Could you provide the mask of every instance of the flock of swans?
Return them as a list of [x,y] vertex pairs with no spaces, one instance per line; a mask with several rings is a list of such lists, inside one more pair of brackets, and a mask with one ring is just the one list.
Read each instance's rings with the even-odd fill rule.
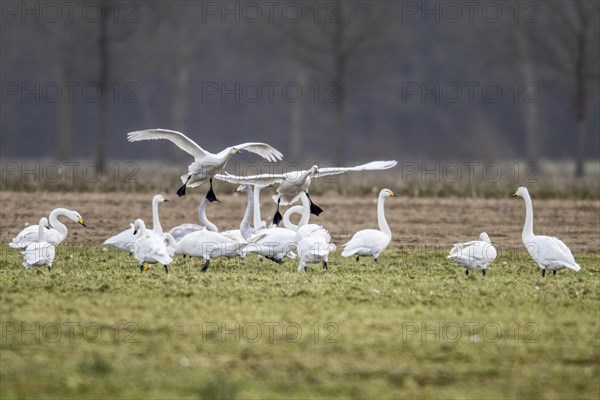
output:
[[[229,147],[216,154],[208,152],[180,132],[162,129],[130,132],[127,136],[130,142],[146,140],[167,139],[194,157],[194,161],[188,168],[188,173],[181,176],[183,184],[176,193],[180,196],[185,195],[186,187],[195,187],[209,180],[210,188],[198,207],[199,224],[185,223],[164,232],[159,219],[158,204],[169,201],[161,195],[155,195],[152,200],[153,227],[149,230],[142,219],[136,219],[128,228],[103,242],[129,253],[139,263],[141,273],[154,264],[161,264],[168,274],[168,267],[176,255],[201,258],[205,261],[200,271],[206,271],[212,259],[236,257],[244,258],[252,252],[260,257],[281,263],[287,258],[299,260],[298,271],[303,273],[309,264],[322,264],[324,269],[328,269],[329,255],[337,249],[325,227],[310,222],[310,214],[319,215],[323,210],[311,201],[308,191],[313,178],[355,171],[384,170],[394,167],[397,161],[376,161],[350,168],[321,168],[314,166],[307,170],[288,172],[284,174],[266,174],[250,176],[235,176],[223,171],[231,156],[245,150],[255,153],[272,162],[282,160],[282,154],[269,144],[252,142]],[[29,226],[18,234],[8,246],[23,250],[23,267],[46,266],[51,269],[55,254],[55,249],[68,235],[67,227],[57,219],[62,215],[86,227],[80,213],[59,207],[50,213],[49,218],[42,217],[37,226]],[[521,239],[531,257],[538,265],[544,277],[546,270],[555,271],[566,268],[576,271],[581,270],[568,247],[560,240],[554,237],[534,235],[532,202],[526,187],[520,187],[513,196],[523,197],[526,207],[526,218]],[[384,189],[378,193],[377,208],[378,229],[364,229],[356,232],[348,242],[342,245],[342,257],[373,257],[375,263],[392,240],[392,233],[385,217],[384,205],[387,198],[397,196],[392,190]],[[239,184],[237,190],[247,194],[247,207],[239,229],[222,231],[206,217],[207,204],[218,200],[213,190],[213,179]],[[455,244],[447,257],[465,268],[466,275],[472,270],[481,269],[484,276],[488,266],[497,258],[497,252],[485,231],[477,240]],[[279,184],[274,200],[277,204],[277,211],[271,222],[262,221],[260,211],[260,192],[264,187]],[[279,205],[291,205],[300,199],[301,205],[289,207],[282,217]],[[291,216],[297,214],[301,217],[297,225],[291,222]],[[283,220],[283,227],[278,226]]]

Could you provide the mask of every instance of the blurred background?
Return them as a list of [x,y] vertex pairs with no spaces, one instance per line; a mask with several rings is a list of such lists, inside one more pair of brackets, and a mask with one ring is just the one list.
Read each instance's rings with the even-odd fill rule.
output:
[[[245,141],[265,141],[283,152],[287,161],[304,167],[316,162],[342,165],[376,159],[395,159],[405,162],[436,161],[523,162],[579,177],[597,174],[600,154],[599,99],[600,2],[596,1],[285,1],[92,1],[62,2],[22,1],[1,3],[0,70],[2,83],[0,156],[5,164],[17,160],[91,160],[105,170],[115,161],[154,160],[176,166],[179,174],[191,159],[168,142],[126,143],[126,132],[157,127],[182,131],[212,152]],[[3,167],[3,184],[12,170]]]

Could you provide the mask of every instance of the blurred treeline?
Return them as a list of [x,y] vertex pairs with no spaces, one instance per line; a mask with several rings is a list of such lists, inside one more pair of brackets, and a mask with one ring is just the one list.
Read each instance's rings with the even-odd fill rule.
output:
[[475,2],[413,1],[297,1],[293,2],[185,1],[94,1],[66,2],[3,1],[0,39],[2,91],[0,156],[4,159],[93,159],[105,166],[110,160],[146,158],[186,164],[187,157],[169,143],[126,143],[127,131],[158,127],[182,130],[210,151],[248,140],[268,142],[283,151],[287,161],[303,163],[330,161],[341,163],[373,159],[426,160],[576,160],[574,172],[582,176],[585,157],[596,159],[600,156],[599,119],[599,1],[479,1]]

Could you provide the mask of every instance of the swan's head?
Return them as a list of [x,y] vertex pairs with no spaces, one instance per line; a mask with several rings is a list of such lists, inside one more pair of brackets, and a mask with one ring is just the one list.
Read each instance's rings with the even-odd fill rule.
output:
[[398,197],[398,195],[392,191],[386,188],[381,190],[380,195],[382,197]]
[[230,150],[230,154],[237,154],[241,153],[241,149],[237,147],[232,147]]
[[153,202],[157,203],[164,202],[168,202],[170,201],[163,196],[159,194],[158,194],[153,197]]
[[134,228],[134,233],[132,234],[136,235],[139,230],[145,230],[145,224],[142,219],[136,219],[134,222],[133,226]]
[[74,211],[70,211],[66,214],[68,218],[75,222],[76,222],[85,227],[87,227],[82,217],[78,212]]
[[482,232],[480,235],[479,240],[483,242],[490,243],[491,243],[490,237],[489,236],[486,232]]
[[318,173],[318,165],[314,165],[309,169],[311,170],[313,174]]
[[242,184],[238,186],[235,192],[250,192],[252,188],[251,187],[250,185],[246,184]]
[[46,229],[50,229],[48,222],[48,219],[46,217],[42,217],[39,222],[39,225],[45,227]]
[[519,187],[516,192],[511,196],[514,197],[525,197],[527,194],[528,196],[528,189],[525,187]]

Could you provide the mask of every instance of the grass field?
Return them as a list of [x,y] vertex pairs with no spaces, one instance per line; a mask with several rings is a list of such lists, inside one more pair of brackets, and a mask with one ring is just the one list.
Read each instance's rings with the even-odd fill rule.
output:
[[599,319],[600,255],[577,254],[583,272],[561,271],[543,279],[527,257],[501,256],[484,277],[476,273],[466,278],[462,270],[448,263],[441,252],[430,251],[406,252],[389,250],[376,266],[368,259],[357,263],[334,256],[328,273],[315,266],[306,274],[295,273],[296,263],[289,261],[280,266],[251,257],[244,260],[215,261],[207,274],[198,273],[199,262],[178,260],[167,276],[160,267],[141,274],[134,261],[113,250],[105,251],[92,247],[61,248],[53,272],[42,269],[24,271],[18,267],[21,258],[4,246],[0,273],[2,329],[2,346],[0,372],[2,398],[89,398],[108,397],[135,398],[402,398],[599,398]]

